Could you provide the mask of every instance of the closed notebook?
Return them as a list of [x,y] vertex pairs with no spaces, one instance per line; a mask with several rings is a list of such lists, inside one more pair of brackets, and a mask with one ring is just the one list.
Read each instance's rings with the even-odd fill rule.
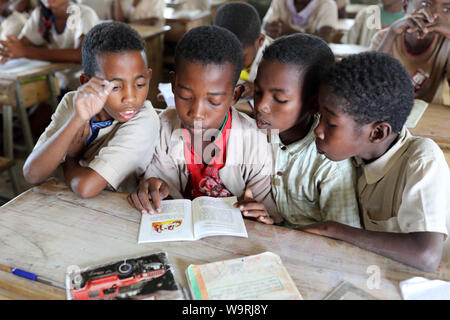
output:
[[302,297],[284,266],[279,256],[271,252],[266,252],[260,254],[241,258],[222,261],[200,265],[190,265],[186,271],[187,280],[193,300],[267,300],[271,299],[282,300],[302,300]]

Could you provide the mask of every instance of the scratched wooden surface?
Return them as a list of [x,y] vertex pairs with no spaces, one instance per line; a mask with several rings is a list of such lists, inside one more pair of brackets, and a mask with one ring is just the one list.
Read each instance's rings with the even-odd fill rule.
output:
[[[211,237],[197,241],[155,243],[137,245],[137,238],[140,219],[140,213],[129,207],[124,194],[105,191],[93,199],[79,199],[61,182],[51,180],[22,194],[0,208],[0,263],[13,267],[22,268],[63,284],[66,268],[73,265],[84,267],[114,260],[162,251],[168,252],[169,260],[175,267],[178,280],[183,286],[187,286],[184,272],[189,264],[199,264],[251,255],[269,251],[279,255],[302,295],[306,299],[324,299],[343,279],[381,299],[401,299],[398,282],[416,276],[422,276],[432,279],[441,279],[450,280],[450,263],[442,263],[436,272],[426,274],[417,270],[343,242],[275,226],[269,226],[246,220],[248,239],[233,237]],[[35,283],[8,275],[8,281],[3,281],[0,273],[0,297],[14,296],[12,282],[19,283],[21,288],[27,288],[28,298],[43,299],[50,298],[34,287]],[[379,267],[381,278],[379,289],[368,290],[367,282],[372,274],[367,273],[368,267],[374,265]],[[56,296],[63,298],[61,292]]]
[[426,137],[433,139],[442,149],[450,149],[450,106],[435,104],[429,104],[429,105],[422,116],[415,128],[411,128],[410,132],[415,135]]

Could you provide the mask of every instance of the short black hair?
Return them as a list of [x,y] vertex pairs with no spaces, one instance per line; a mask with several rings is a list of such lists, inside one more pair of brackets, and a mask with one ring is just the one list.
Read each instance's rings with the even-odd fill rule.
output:
[[276,62],[288,65],[298,69],[301,75],[299,85],[302,86],[302,101],[305,102],[307,98],[318,94],[319,89],[322,78],[326,70],[334,64],[335,58],[333,53],[325,41],[316,36],[308,34],[300,33],[281,37],[276,40],[264,50],[263,57],[263,61]]
[[399,133],[410,113],[414,102],[414,95],[413,86],[409,74],[400,62],[387,53],[375,52],[366,52],[346,57],[329,69],[324,81],[332,93],[339,98],[344,98],[345,103],[339,105],[343,112],[353,117],[356,123],[360,126],[374,122],[386,122],[390,124],[394,133]]
[[82,64],[84,73],[91,77],[95,76],[95,72],[99,70],[98,60],[97,59],[99,54],[106,52],[117,53],[133,51],[143,51],[145,57],[145,42],[135,30],[125,23],[115,21],[113,22],[106,22],[98,24],[91,29],[86,35],[82,44]]
[[227,29],[234,33],[242,44],[244,48],[249,45],[253,45],[261,33],[261,20],[258,13],[254,7],[248,3],[238,2],[222,4],[217,10],[213,22],[213,24]]
[[175,63],[174,66],[176,71],[181,59],[194,63],[198,62],[204,65],[212,64],[223,65],[230,62],[234,67],[234,75],[233,84],[237,83],[242,69],[243,55],[242,45],[234,34],[228,30],[217,26],[206,25],[191,29],[181,38],[176,47],[174,59]]

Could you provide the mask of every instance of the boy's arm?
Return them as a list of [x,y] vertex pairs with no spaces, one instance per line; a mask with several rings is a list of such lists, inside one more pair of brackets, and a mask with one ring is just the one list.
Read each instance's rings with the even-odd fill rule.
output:
[[[86,128],[87,122],[102,109],[108,96],[114,86],[105,80],[102,80],[94,77],[87,83],[79,88],[73,100],[75,112],[66,124],[41,145],[34,149],[26,161],[23,169],[26,180],[31,183],[37,183],[48,177],[54,171],[66,154],[70,157],[80,152],[77,147],[71,144],[76,143],[81,150],[80,144],[73,139],[78,136],[78,140],[85,142],[88,134]],[[64,103],[72,103],[67,101]]]
[[126,22],[126,19],[123,13],[123,10],[121,5],[121,1],[119,0],[115,0],[113,6],[114,4],[114,19],[117,21]]
[[304,227],[298,228],[300,230],[345,241],[366,250],[368,250],[427,272],[433,272],[438,266],[440,262],[442,254],[444,236],[442,233],[430,232],[395,233],[371,231],[352,227],[339,223],[331,221],[326,221]]
[[81,43],[78,48],[72,49],[51,49],[32,45],[30,41],[25,37],[19,40],[16,36],[7,36],[8,40],[0,42],[4,46],[1,50],[2,55],[3,55],[10,59],[25,57],[31,59],[44,60],[54,62],[68,62],[81,63]]
[[83,167],[79,165],[79,161],[77,158],[67,157],[65,162],[62,165],[64,173],[65,180],[67,185],[71,187],[72,191],[78,195],[83,198],[88,198],[93,197],[99,194],[109,183],[100,175],[95,171],[87,167]]

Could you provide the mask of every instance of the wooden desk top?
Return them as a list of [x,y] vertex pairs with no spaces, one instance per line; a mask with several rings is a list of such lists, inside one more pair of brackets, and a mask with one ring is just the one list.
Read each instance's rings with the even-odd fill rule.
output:
[[[164,18],[165,18],[167,22],[179,22],[186,23],[192,21],[203,19],[210,16],[211,12],[209,11],[205,11],[195,10],[191,12],[190,11],[182,10],[178,11],[173,8],[168,8],[166,7],[164,11]],[[188,15],[183,14],[185,13],[188,12],[193,13]]]
[[154,26],[146,25],[134,24],[130,24],[131,27],[138,32],[140,36],[144,39],[148,39],[159,35],[168,32],[171,28],[170,26],[166,25],[160,25]]
[[0,79],[12,80],[17,81],[28,79],[45,75],[61,70],[69,68],[75,64],[69,63],[50,63],[50,64],[33,68],[28,69],[21,72],[15,73],[5,73],[0,71]]
[[345,19],[338,19],[338,23],[337,30],[343,32],[345,32],[349,30],[353,25],[355,21],[356,20],[347,18]]
[[368,51],[369,49],[370,48],[364,46],[353,44],[342,44],[328,43],[329,46],[333,52],[336,58],[343,58],[352,54],[357,54]]
[[[168,251],[169,261],[176,268],[176,276],[181,285],[188,288],[184,272],[190,264],[199,264],[257,254],[267,251],[273,252],[279,255],[301,294],[306,299],[324,299],[341,281],[345,280],[381,299],[401,299],[398,282],[416,276],[423,276],[430,279],[439,279],[450,280],[450,263],[442,263],[436,272],[426,274],[417,270],[346,243],[302,232],[275,226],[269,226],[249,220],[245,221],[249,238],[227,237],[211,237],[196,241],[151,243],[138,245],[137,238],[141,214],[131,208],[126,200],[126,194],[105,191],[93,199],[79,199],[61,182],[51,180],[22,194],[0,208],[0,264],[21,268],[55,281],[64,283],[66,268],[73,265],[84,267],[159,251]],[[369,278],[368,267],[376,265],[380,268],[380,288],[369,290],[366,285]],[[30,281],[29,290],[35,293],[34,298],[45,298],[39,291],[32,288],[35,283]],[[10,277],[9,281],[23,284],[23,279]],[[2,283],[0,274],[0,291],[11,291]]]
[[426,137],[433,139],[441,148],[446,149],[450,149],[450,106],[441,105],[435,104],[429,104],[427,108],[418,123],[415,128],[408,129],[414,135]]

